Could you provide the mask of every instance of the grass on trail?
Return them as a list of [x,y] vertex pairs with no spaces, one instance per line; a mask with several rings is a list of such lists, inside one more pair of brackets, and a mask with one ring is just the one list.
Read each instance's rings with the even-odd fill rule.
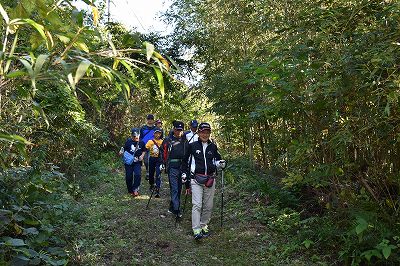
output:
[[[141,196],[134,198],[127,194],[124,177],[123,166],[118,169],[110,169],[95,177],[89,177],[97,180],[89,184],[90,190],[84,193],[80,204],[79,223],[66,224],[65,229],[72,240],[70,248],[71,256],[71,264],[76,265],[308,265],[312,264],[299,252],[294,250],[290,242],[290,237],[286,238],[273,232],[245,213],[249,209],[245,194],[239,196],[227,186],[225,193],[225,198],[226,205],[224,217],[224,227],[220,228],[220,184],[217,180],[217,190],[215,195],[212,219],[209,225],[213,235],[197,242],[193,239],[191,227],[191,198],[189,196],[183,218],[175,228],[175,217],[167,212],[169,204],[169,188],[166,175],[162,176],[162,190],[160,199],[152,198],[148,210],[146,206],[150,194],[148,182],[142,177]],[[182,205],[184,200],[184,195],[181,196]]]

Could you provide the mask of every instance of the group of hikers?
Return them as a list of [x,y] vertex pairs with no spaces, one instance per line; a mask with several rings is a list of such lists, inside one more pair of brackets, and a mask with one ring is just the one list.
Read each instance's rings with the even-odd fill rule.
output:
[[196,240],[209,236],[210,232],[208,226],[211,216],[215,187],[215,180],[217,169],[224,169],[226,164],[219,153],[216,145],[210,140],[211,128],[209,123],[204,122],[199,124],[196,119],[190,122],[190,130],[184,132],[184,123],[180,121],[173,121],[173,127],[165,137],[161,119],[155,120],[154,115],[149,113],[146,118],[146,124],[140,128],[132,128],[131,137],[127,139],[124,146],[118,154],[123,157],[125,168],[125,176],[128,192],[134,197],[139,196],[139,190],[141,183],[141,170],[143,161],[146,168],[146,178],[149,183],[149,188],[152,194],[154,193],[156,198],[160,198],[161,178],[161,173],[164,169],[168,176],[170,191],[170,202],[168,212],[175,214],[177,219],[182,216],[180,202],[183,184],[185,188],[185,195],[192,194],[192,223],[193,235]]

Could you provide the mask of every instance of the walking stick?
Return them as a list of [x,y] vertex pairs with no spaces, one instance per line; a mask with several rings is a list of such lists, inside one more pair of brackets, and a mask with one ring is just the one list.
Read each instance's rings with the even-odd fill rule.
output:
[[221,222],[220,220],[221,224],[221,227],[223,227],[223,217],[224,201],[224,169],[222,169],[221,174],[221,218],[220,216]]
[[151,201],[153,194],[155,190],[155,187],[153,187],[151,194],[146,206],[146,209],[148,209],[150,201]]
[[186,205],[188,193],[187,194],[185,190],[185,197],[184,204],[182,210],[182,215],[183,215],[186,208]]

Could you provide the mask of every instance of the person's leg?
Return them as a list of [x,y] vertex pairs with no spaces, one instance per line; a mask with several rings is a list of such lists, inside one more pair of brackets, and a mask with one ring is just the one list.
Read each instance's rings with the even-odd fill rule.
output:
[[159,189],[161,186],[161,171],[160,169],[161,163],[158,159],[157,157],[155,169],[156,178],[155,183],[156,183],[156,187]]
[[134,163],[133,166],[134,176],[133,191],[138,193],[140,185],[141,181],[141,163]]
[[149,177],[149,162],[150,154],[148,150],[147,150],[144,157],[144,161],[146,172],[146,178],[148,181]]
[[208,231],[208,230],[207,226],[210,220],[213,206],[213,202],[215,191],[215,180],[213,186],[209,188],[205,187],[204,186],[203,198],[203,202],[200,220],[200,224],[202,228],[206,231]]
[[179,209],[179,187],[178,176],[180,172],[180,169],[170,168],[169,173],[169,178],[171,193],[170,191],[171,196],[172,208],[174,213],[177,214],[177,213]]
[[125,164],[125,176],[126,182],[128,193],[132,193],[133,191],[132,185],[133,181],[133,167],[134,166]]
[[150,188],[152,189],[154,186],[154,175],[156,170],[156,166],[157,158],[151,157],[149,159],[149,164],[148,168],[149,172],[149,180]]
[[194,179],[191,180],[192,200],[192,227],[194,235],[200,234],[201,232],[201,224],[200,226],[201,213],[203,198],[203,186],[198,184]]

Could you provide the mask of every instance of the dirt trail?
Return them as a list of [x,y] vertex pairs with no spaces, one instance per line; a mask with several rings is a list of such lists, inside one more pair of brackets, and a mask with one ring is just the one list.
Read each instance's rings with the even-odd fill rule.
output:
[[[264,226],[243,214],[246,208],[240,208],[238,200],[234,198],[234,193],[228,188],[225,193],[226,209],[223,229],[220,225],[220,191],[218,182],[214,205],[214,211],[210,225],[212,236],[198,241],[193,240],[191,225],[191,197],[187,201],[186,209],[180,222],[175,225],[175,217],[167,212],[169,204],[169,187],[164,173],[162,179],[161,199],[152,198],[148,210],[146,205],[150,195],[148,181],[142,178],[141,195],[135,199],[126,193],[125,181],[122,172],[118,170],[112,175],[108,177],[89,193],[85,194],[83,203],[87,211],[84,221],[75,229],[76,237],[75,244],[76,262],[85,265],[290,265],[305,265],[300,258],[290,258],[285,255],[276,253],[276,235]],[[184,199],[182,194],[182,205]]]

